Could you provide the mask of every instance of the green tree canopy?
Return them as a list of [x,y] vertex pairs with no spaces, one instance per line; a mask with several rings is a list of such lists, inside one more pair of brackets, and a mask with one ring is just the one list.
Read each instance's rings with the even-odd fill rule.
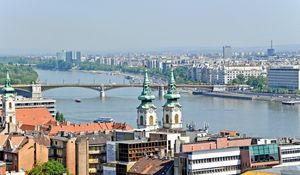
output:
[[37,72],[34,71],[32,67],[28,66],[20,65],[14,65],[12,63],[8,64],[0,64],[0,84],[4,84],[6,78],[6,74],[7,70],[9,72],[12,83],[13,84],[29,84],[35,81],[38,77],[38,76]]
[[56,119],[56,121],[61,122],[65,122],[66,120],[63,115],[62,113],[58,112],[57,112],[55,117]]
[[237,75],[235,79],[233,79],[232,83],[235,84],[245,84],[246,83],[246,79],[243,74],[238,74],[240,75]]
[[63,175],[64,173],[70,175],[70,174],[64,166],[60,163],[56,161],[49,161],[47,162],[42,164],[38,164],[31,169],[27,174],[30,175]]

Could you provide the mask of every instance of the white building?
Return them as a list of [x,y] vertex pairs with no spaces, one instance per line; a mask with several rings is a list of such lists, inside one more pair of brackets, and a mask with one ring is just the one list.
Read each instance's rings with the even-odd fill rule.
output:
[[233,80],[237,78],[238,75],[243,75],[246,79],[252,76],[256,77],[264,74],[263,68],[260,66],[224,66],[223,69],[223,77],[221,77],[222,84],[228,84],[232,83]]
[[231,148],[228,148],[211,150],[207,150],[192,152],[185,153],[175,158],[174,165],[174,175],[181,175],[185,174],[190,175],[206,174],[213,175],[235,175],[241,173],[240,164],[241,164],[240,157],[240,151],[239,147],[235,147]]
[[[15,101],[15,105],[16,109],[25,108],[47,108],[49,112],[50,112],[52,116],[55,116],[56,112],[56,100],[51,99],[37,98],[26,98],[22,96],[16,96],[14,100]],[[2,109],[2,100],[0,100],[0,109]]]
[[289,144],[285,145],[279,145],[280,154],[281,158],[281,164],[278,166],[296,166],[300,165],[300,145],[294,144]]
[[202,64],[198,66],[191,69],[191,78],[195,81],[197,81],[209,84],[228,84],[232,83],[233,80],[237,78],[238,75],[242,74],[246,79],[252,76],[256,77],[260,75],[264,75],[266,73],[262,66],[257,66],[224,66],[218,65]]

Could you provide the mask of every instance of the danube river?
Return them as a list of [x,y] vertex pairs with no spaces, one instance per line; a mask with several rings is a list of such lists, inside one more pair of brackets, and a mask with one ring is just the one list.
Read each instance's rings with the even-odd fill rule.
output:
[[[288,106],[273,102],[243,100],[216,98],[218,97],[195,96],[188,94],[182,94],[180,101],[183,107],[183,114],[184,128],[188,122],[195,122],[198,128],[202,127],[204,122],[208,122],[210,127],[210,132],[217,132],[223,129],[237,130],[242,134],[249,136],[274,137],[299,137],[300,133],[300,105]],[[61,88],[45,91],[43,94],[44,97],[57,99],[57,110],[63,113],[68,120],[78,123],[90,122],[99,117],[108,116],[113,117],[116,121],[127,122],[134,127],[136,126],[136,108],[140,103],[137,98],[141,91],[141,88],[120,88],[107,91],[105,99],[100,100],[99,92],[88,89],[78,88]],[[37,70],[41,83],[95,83],[99,84],[116,83],[129,83],[125,79],[123,75],[112,75],[104,73],[100,74],[92,73],[86,73],[78,71],[63,72],[59,71],[53,71]],[[157,111],[160,121],[162,117],[162,106],[165,100],[157,98],[154,102],[157,107]],[[81,99],[81,103],[73,102],[77,98]],[[153,92],[157,97],[157,90]]]

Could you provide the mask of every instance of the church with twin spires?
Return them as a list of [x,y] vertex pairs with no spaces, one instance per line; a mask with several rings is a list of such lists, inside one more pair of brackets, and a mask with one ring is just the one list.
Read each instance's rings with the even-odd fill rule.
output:
[[[155,130],[159,128],[157,115],[156,111],[157,107],[153,104],[153,100],[155,100],[155,96],[154,96],[150,87],[150,81],[148,75],[147,68],[145,67],[143,86],[142,94],[137,98],[142,102],[137,108],[137,125],[138,129]],[[162,119],[163,125],[161,126],[165,129],[182,129],[182,107],[179,103],[180,95],[177,91],[176,84],[174,76],[173,67],[171,67],[168,83],[168,88],[167,93],[163,97],[167,100],[163,107],[163,115]]]

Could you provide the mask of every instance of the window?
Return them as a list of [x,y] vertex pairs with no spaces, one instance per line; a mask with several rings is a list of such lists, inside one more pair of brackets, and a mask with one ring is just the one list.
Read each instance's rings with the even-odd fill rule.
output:
[[9,103],[9,109],[13,108],[12,107],[12,103],[10,101]]
[[140,116],[140,125],[143,125],[144,121],[143,123],[144,117],[142,116]]
[[169,119],[169,115],[167,113],[166,115],[166,123],[170,123]]
[[175,116],[175,123],[178,124],[179,122],[179,117],[177,113]]
[[152,124],[153,126],[154,122],[153,120],[154,120],[152,115],[149,117],[149,122],[151,126]]

